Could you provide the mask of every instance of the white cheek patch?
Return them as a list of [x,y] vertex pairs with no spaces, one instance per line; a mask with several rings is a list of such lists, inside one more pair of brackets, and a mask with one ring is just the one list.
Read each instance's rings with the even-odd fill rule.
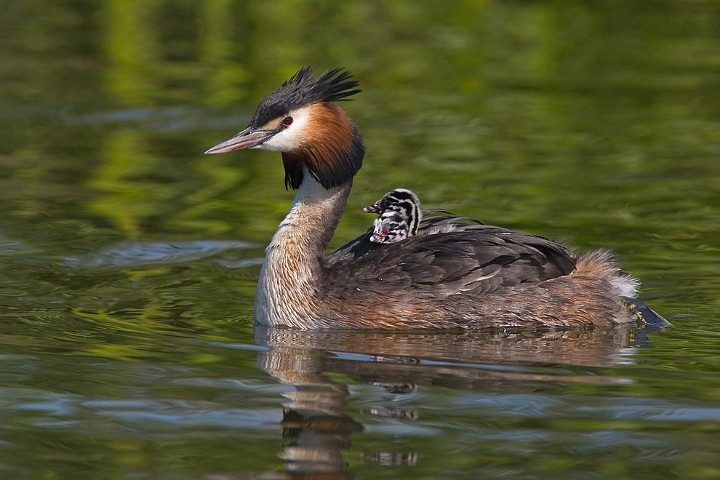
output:
[[264,150],[286,152],[294,150],[300,146],[302,142],[304,133],[310,121],[310,107],[305,107],[291,112],[286,116],[292,117],[293,123],[278,133],[258,147]]

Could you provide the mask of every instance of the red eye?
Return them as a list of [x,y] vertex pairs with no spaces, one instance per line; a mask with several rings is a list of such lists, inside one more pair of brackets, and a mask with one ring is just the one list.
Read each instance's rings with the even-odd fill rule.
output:
[[289,116],[287,116],[281,121],[282,126],[286,127],[290,126],[293,122],[293,118]]

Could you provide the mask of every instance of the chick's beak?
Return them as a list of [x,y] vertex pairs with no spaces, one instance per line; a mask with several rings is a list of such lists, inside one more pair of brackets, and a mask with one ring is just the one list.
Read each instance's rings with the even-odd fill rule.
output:
[[375,202],[375,203],[369,206],[363,207],[363,211],[367,213],[378,213],[378,214],[382,212],[382,209],[379,203],[380,202]]
[[277,132],[272,130],[256,130],[251,127],[249,127],[238,133],[232,137],[215,145],[203,153],[208,154],[216,154],[230,152],[236,150],[261,147],[260,146]]

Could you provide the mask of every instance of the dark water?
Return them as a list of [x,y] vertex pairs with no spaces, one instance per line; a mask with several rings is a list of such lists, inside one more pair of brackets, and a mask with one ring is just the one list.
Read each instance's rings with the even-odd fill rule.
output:
[[[0,362],[0,477],[11,479],[191,479],[289,478],[314,472],[320,478],[697,478],[720,478],[720,279],[720,7],[709,1],[497,2],[41,1],[10,1],[0,17]],[[394,186],[417,190],[427,207],[442,207],[494,223],[568,241],[580,249],[611,247],[643,282],[643,298],[675,325],[661,333],[638,330],[488,334],[311,333],[252,330],[252,302],[263,249],[290,204],[277,154],[258,152],[206,157],[200,152],[243,127],[260,99],[303,64],[349,67],[365,89],[347,108],[367,138],[368,155],[333,245],[337,246],[364,230],[371,220],[360,209]]]

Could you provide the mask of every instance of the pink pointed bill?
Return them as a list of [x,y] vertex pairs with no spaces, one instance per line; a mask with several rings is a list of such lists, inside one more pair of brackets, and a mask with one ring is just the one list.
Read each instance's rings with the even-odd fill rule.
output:
[[208,154],[216,154],[230,152],[236,150],[252,148],[256,148],[260,146],[268,139],[273,136],[276,132],[271,130],[256,130],[254,131],[249,127],[228,139],[215,145],[203,153]]

